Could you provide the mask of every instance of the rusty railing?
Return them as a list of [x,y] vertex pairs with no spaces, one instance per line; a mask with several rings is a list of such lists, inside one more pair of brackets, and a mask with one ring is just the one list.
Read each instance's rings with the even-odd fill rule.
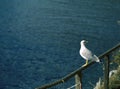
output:
[[[52,87],[65,82],[69,80],[70,78],[75,77],[75,82],[77,86],[74,88],[78,89],[82,89],[82,71],[86,69],[90,66],[94,64],[96,62],[90,62],[87,66],[78,68],[78,69],[74,71],[62,78],[54,82],[47,84],[44,85],[36,88],[34,89],[47,89],[51,87]],[[118,44],[104,53],[99,56],[99,59],[105,59],[104,66],[104,89],[109,89],[109,66],[110,60],[109,59],[109,55],[117,49],[120,48],[120,43]]]

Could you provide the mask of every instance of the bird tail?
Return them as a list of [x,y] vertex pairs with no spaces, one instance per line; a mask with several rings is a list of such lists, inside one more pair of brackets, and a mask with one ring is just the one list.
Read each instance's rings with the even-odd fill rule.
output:
[[94,54],[94,59],[96,62],[100,62],[100,59],[95,55]]

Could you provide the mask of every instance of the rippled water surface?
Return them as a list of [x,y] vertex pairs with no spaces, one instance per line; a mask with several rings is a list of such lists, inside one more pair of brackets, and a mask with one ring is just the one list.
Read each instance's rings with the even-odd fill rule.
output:
[[[120,39],[120,9],[119,0],[91,0],[33,0],[0,0],[0,74],[0,89],[32,89],[43,84],[51,82],[56,80],[60,78],[73,71],[85,63],[85,62],[79,55],[80,42],[83,38],[89,41],[87,47],[93,51],[97,55],[99,55],[108,49],[119,43]],[[102,76],[102,68],[101,64],[96,64],[91,66],[88,70],[84,71],[84,78],[83,85],[84,89],[93,89],[92,84],[95,84],[99,77],[97,76]],[[71,81],[64,85],[60,86],[54,89],[65,89],[75,83],[72,79]]]

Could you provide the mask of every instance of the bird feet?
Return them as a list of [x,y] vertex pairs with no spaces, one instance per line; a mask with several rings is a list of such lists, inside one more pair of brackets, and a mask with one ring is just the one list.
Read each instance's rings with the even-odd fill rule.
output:
[[81,66],[84,67],[88,65],[88,60],[85,61],[87,62],[83,65]]
[[86,64],[82,65],[82,67],[84,67],[88,65],[89,64]]

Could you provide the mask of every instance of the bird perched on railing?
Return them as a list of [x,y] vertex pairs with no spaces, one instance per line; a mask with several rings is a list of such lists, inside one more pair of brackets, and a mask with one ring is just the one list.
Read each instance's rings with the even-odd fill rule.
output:
[[88,41],[84,40],[83,39],[80,43],[81,47],[79,52],[82,57],[86,60],[86,63],[82,66],[86,66],[88,64],[88,60],[97,61],[95,62],[100,62],[99,58],[88,49],[87,49],[85,45]]

